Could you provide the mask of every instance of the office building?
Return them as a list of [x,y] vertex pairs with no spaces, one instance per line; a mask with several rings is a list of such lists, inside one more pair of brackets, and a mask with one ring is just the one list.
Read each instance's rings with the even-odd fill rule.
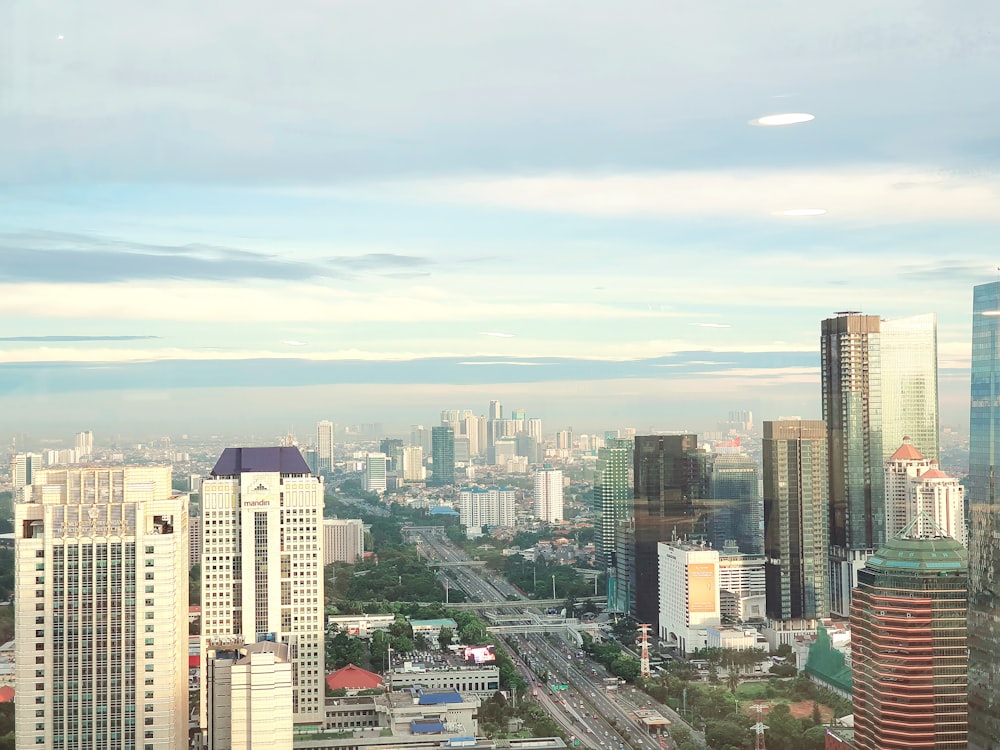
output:
[[68,748],[151,748],[171,750],[188,746],[188,572],[187,495],[173,493],[169,466],[54,469],[37,473],[24,501],[14,504],[16,537],[15,726],[18,747]]
[[456,464],[468,465],[471,460],[471,448],[469,439],[466,437],[455,437],[454,443],[455,447],[455,460]]
[[886,515],[886,532],[893,537],[913,522],[917,523],[915,530],[918,535],[924,531],[926,527],[941,531],[960,542],[965,547],[968,543],[965,518],[964,489],[957,481],[938,469],[937,462],[923,456],[906,436],[901,446],[885,461]]
[[488,488],[468,488],[460,490],[460,522],[466,529],[478,532],[483,526],[494,527],[513,527],[516,523],[516,489],[508,487],[492,487]]
[[939,423],[937,355],[937,325],[936,314],[929,313],[902,318],[881,320],[880,330],[882,437],[885,459],[902,443],[904,437],[909,437],[919,452],[936,462],[939,458]]
[[334,457],[334,440],[335,424],[327,420],[323,420],[317,423],[316,457],[317,473],[320,475],[327,475],[332,472]]
[[498,400],[491,400],[489,404],[488,419],[492,421],[503,419],[503,411],[501,402]]
[[[203,546],[202,569],[202,654],[224,642],[237,647],[267,640],[290,645],[292,665],[292,716],[296,726],[320,726],[323,720],[324,630],[323,614],[324,596],[322,519],[323,513],[323,483],[311,474],[299,451],[293,447],[226,448],[202,486]],[[206,692],[202,691],[201,726],[207,728]]]
[[658,559],[658,544],[663,541],[705,539],[708,510],[705,504],[708,491],[707,454],[698,448],[696,434],[668,435],[636,436],[633,454],[633,470],[634,490],[629,522],[619,523],[616,532],[616,562],[619,572],[619,595],[630,602],[631,614],[641,622],[656,623],[659,614]]
[[968,502],[970,512],[969,577],[969,750],[994,750],[1000,746],[1000,649],[1000,515],[1000,493],[997,486],[1000,469],[1000,281],[974,287],[973,302]]
[[967,670],[967,608],[968,562],[966,550],[955,540],[948,537],[910,536],[913,524],[870,557],[860,573],[851,608],[854,732],[854,745],[857,750],[907,750],[911,748],[933,748],[943,750],[964,750],[968,745]]
[[289,644],[265,640],[247,645],[235,645],[224,640],[211,645],[206,655],[206,681],[203,689],[208,693],[209,719],[206,746],[214,750],[254,750],[261,747],[270,750],[293,750],[293,690],[292,663]]
[[432,475],[429,484],[433,486],[445,486],[454,484],[455,478],[455,460],[454,429],[449,426],[444,425],[432,427]]
[[94,450],[94,436],[92,431],[81,431],[75,435],[74,443],[76,452],[80,458],[89,458],[93,456]]
[[542,430],[542,420],[539,418],[528,418],[526,428],[527,434],[540,444],[544,442]]
[[359,519],[323,519],[323,566],[337,562],[354,563],[360,560],[364,555],[364,523]]
[[539,519],[545,522],[556,522],[564,519],[563,498],[563,474],[561,469],[554,469],[547,465],[537,471],[534,478],[534,515]]
[[857,573],[869,554],[886,540],[883,463],[906,436],[920,436],[914,444],[927,456],[936,459],[938,421],[936,343],[936,319],[932,314],[882,321],[876,316],[847,311],[822,322],[821,349],[823,417],[826,422],[829,451],[830,534],[830,608],[833,613],[847,615]]
[[433,691],[447,690],[473,694],[484,700],[491,698],[499,689],[499,668],[495,666],[480,665],[476,666],[423,668],[417,664],[405,662],[402,667],[393,669],[388,678],[393,690],[402,690],[418,687]]
[[765,575],[767,616],[772,620],[807,629],[815,626],[815,621],[828,615],[827,559],[829,498],[827,469],[828,459],[827,429],[822,421],[796,420],[764,421],[762,446],[765,519]]
[[720,453],[712,456],[710,474],[710,494],[715,510],[710,518],[709,534],[712,545],[718,549],[722,548],[728,540],[735,540],[742,553],[760,555],[763,551],[763,504],[758,489],[757,463],[749,456],[741,453]]
[[617,561],[615,551],[615,533],[617,525],[627,520],[630,512],[631,487],[629,474],[631,463],[631,441],[613,438],[608,440],[605,447],[599,450],[594,478],[593,495],[593,505],[598,514],[595,544],[600,565],[605,569],[607,577],[607,599],[610,612],[629,612],[627,605],[618,596]]
[[44,463],[46,467],[76,464],[80,462],[80,456],[76,448],[71,449],[62,449],[58,450],[50,449],[45,450],[44,455]]
[[519,455],[518,450],[518,441],[516,437],[498,437],[494,442],[492,464],[496,466],[504,466]]
[[387,456],[387,471],[397,473],[401,473],[401,454],[404,447],[404,443],[402,439],[394,438],[383,438],[379,444],[379,451]]
[[363,477],[363,486],[365,491],[381,494],[385,492],[387,488],[387,456],[383,453],[368,453],[365,458],[365,467]]
[[660,642],[684,657],[707,646],[707,627],[721,625],[719,551],[682,542],[659,542],[657,546],[658,558],[659,611],[657,621]]

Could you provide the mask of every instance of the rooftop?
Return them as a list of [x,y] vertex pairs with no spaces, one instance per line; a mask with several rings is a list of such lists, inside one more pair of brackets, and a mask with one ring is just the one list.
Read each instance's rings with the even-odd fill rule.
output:
[[233,476],[246,472],[274,472],[286,475],[293,474],[310,474],[310,469],[296,447],[254,447],[250,448],[225,448],[212,470],[211,475],[215,477],[224,476]]
[[925,458],[916,447],[912,445],[910,437],[904,437],[902,445],[891,455],[890,460],[922,460]]
[[867,561],[866,568],[884,572],[955,572],[968,570],[968,553],[960,543],[951,537],[943,536],[924,538],[911,538],[897,536],[890,540]]

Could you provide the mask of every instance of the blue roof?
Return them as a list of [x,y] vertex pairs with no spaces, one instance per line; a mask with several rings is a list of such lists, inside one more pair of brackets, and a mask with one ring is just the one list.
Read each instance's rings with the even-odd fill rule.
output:
[[275,472],[286,475],[291,474],[310,474],[310,469],[296,447],[256,447],[254,448],[225,448],[211,472],[211,476],[235,476],[245,472]]
[[429,513],[432,515],[461,515],[453,508],[446,506],[437,506],[430,509]]
[[459,693],[455,691],[444,691],[440,692],[432,692],[424,693],[419,697],[418,705],[436,705],[452,703],[462,703],[463,699]]
[[415,734],[432,733],[442,733],[444,730],[443,722],[438,719],[415,719],[410,722],[411,732]]

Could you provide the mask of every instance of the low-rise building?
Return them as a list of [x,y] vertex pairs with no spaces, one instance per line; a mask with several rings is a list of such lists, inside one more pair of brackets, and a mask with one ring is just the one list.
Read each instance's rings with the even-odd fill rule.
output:
[[477,713],[482,701],[472,693],[463,695],[455,691],[433,691],[414,688],[387,694],[390,728],[395,735],[416,734],[450,734],[464,736],[475,736],[478,731]]
[[418,619],[410,620],[410,624],[412,628],[414,637],[422,635],[430,641],[436,642],[440,635],[441,628],[449,628],[453,633],[457,631],[457,623],[452,618],[436,618],[438,619],[416,620]]
[[395,620],[395,615],[374,615],[363,614],[359,615],[327,616],[327,627],[336,629],[345,632],[351,636],[365,639],[369,638],[377,631],[387,632],[390,626]]
[[405,662],[403,668],[392,671],[388,677],[392,690],[420,687],[430,690],[447,690],[474,694],[483,699],[491,698],[500,688],[499,681],[499,669],[495,666],[444,668],[421,668]]

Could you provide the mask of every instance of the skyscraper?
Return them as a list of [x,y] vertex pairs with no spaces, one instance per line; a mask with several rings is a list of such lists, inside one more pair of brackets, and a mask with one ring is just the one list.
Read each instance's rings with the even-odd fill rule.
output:
[[827,431],[823,421],[782,420],[764,422],[762,447],[763,465],[763,492],[765,523],[765,571],[766,611],[769,618],[784,623],[800,621],[803,628],[828,615],[827,558],[827,529],[829,506],[827,470]]
[[429,484],[433,486],[444,486],[454,484],[455,478],[455,463],[454,430],[449,426],[444,425],[432,427],[432,475]]
[[936,459],[938,419],[936,345],[936,317],[932,314],[883,321],[877,316],[847,311],[822,322],[821,348],[823,416],[828,430],[830,485],[830,597],[831,612],[847,615],[857,572],[869,554],[886,540],[883,463],[906,436],[919,436],[918,449]]
[[629,522],[621,523],[616,530],[616,561],[620,571],[620,580],[627,585],[632,613],[640,622],[657,623],[659,616],[658,562],[658,542],[697,537],[704,538],[707,512],[704,502],[708,489],[706,462],[707,453],[698,449],[696,434],[636,436],[633,455],[634,469],[634,490]]
[[951,537],[911,536],[906,529],[871,556],[860,573],[851,608],[854,732],[854,746],[860,750],[905,750],[922,747],[943,750],[963,750],[968,746],[966,617],[967,613],[968,563],[966,550]]
[[721,550],[728,540],[735,540],[740,551],[746,554],[761,554],[763,550],[763,508],[758,489],[757,463],[749,456],[741,453],[721,453],[712,457],[710,475],[710,495],[716,509],[711,518],[711,541],[714,547]]
[[488,416],[490,420],[501,420],[503,412],[502,405],[499,400],[491,400],[489,404],[489,409]]
[[997,485],[1000,466],[1000,281],[975,286],[973,298],[969,477],[970,538],[969,551],[969,749],[974,750],[993,750],[1000,747],[1000,640],[1000,493]]
[[[324,718],[324,599],[322,519],[323,513],[323,483],[311,473],[295,447],[226,448],[202,485],[203,543],[202,574],[202,653],[238,648],[266,640],[290,645],[293,680],[292,712],[295,725],[320,726]],[[207,727],[206,691],[202,692],[201,727]]]
[[625,519],[629,515],[631,488],[629,482],[629,474],[632,443],[623,439],[613,438],[608,441],[607,445],[599,450],[594,477],[593,496],[593,503],[598,515],[597,531],[595,540],[597,553],[603,565],[610,568],[613,564],[614,546],[614,531],[618,522]]
[[75,435],[75,449],[80,457],[92,457],[94,448],[94,439],[93,432],[88,430],[80,432]]
[[11,463],[11,478],[14,491],[14,498],[16,502],[25,496],[25,489],[33,483],[35,478],[42,468],[42,455],[35,453],[18,453],[13,456]]
[[16,537],[16,732],[18,747],[135,749],[140,747],[170,750],[188,745],[188,570],[187,495],[172,492],[170,467],[70,468],[38,472],[22,503],[14,504]]
[[334,449],[334,438],[335,424],[327,420],[322,420],[317,425],[317,469],[319,475],[327,475],[332,473]]
[[355,563],[364,556],[364,523],[359,519],[323,519],[323,564],[327,565],[337,562]]
[[846,615],[849,611],[850,593],[856,582],[857,571],[867,557],[884,538],[883,449],[881,427],[881,376],[880,321],[879,316],[848,312],[822,322],[821,352],[823,417],[827,428],[829,459],[830,525],[830,605],[833,612]]
[[534,515],[542,521],[551,522],[559,521],[564,519],[563,502],[563,473],[561,469],[555,469],[547,465],[536,472],[534,480]]
[[904,437],[909,437],[914,446],[927,458],[937,461],[939,457],[939,424],[937,354],[937,321],[934,312],[902,318],[882,320],[880,330],[881,363],[882,371],[881,389],[883,458],[888,457],[901,443]]

